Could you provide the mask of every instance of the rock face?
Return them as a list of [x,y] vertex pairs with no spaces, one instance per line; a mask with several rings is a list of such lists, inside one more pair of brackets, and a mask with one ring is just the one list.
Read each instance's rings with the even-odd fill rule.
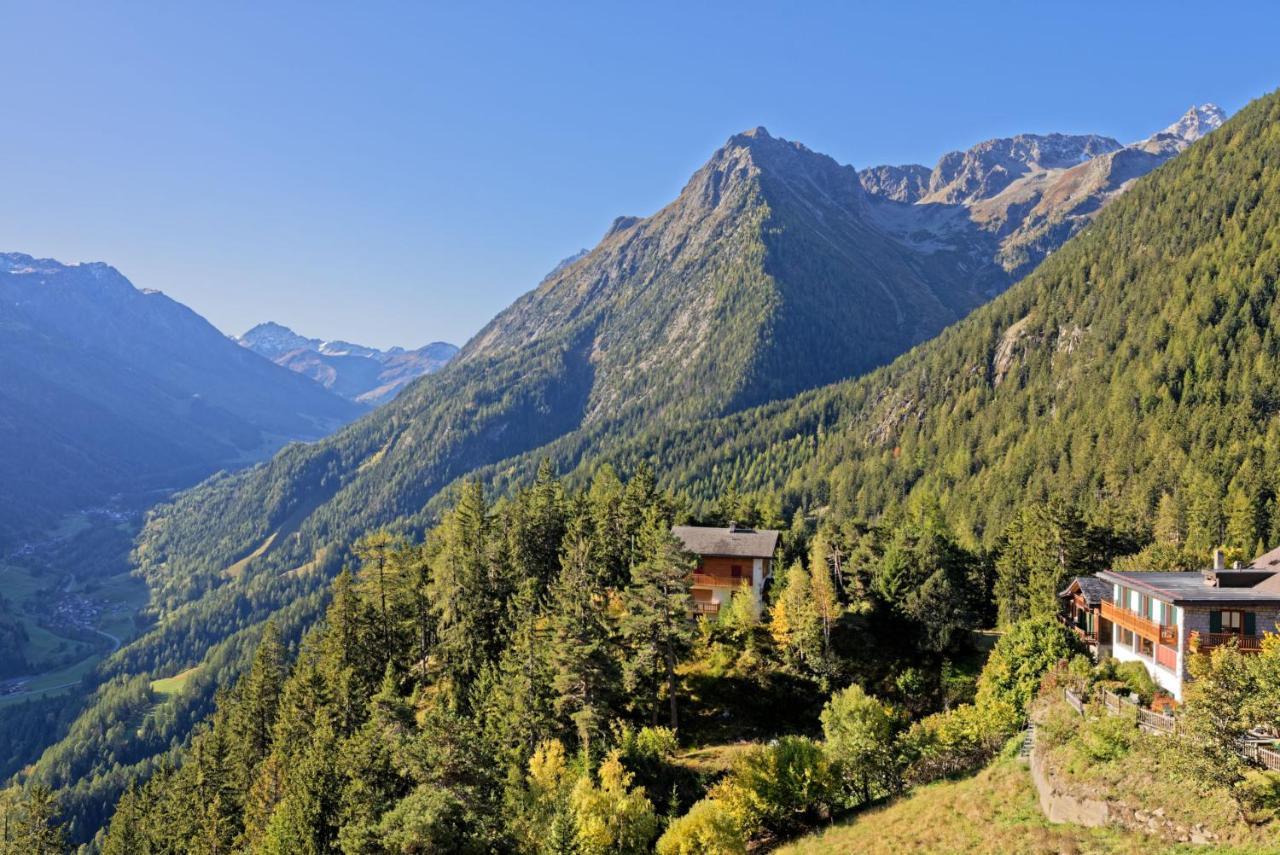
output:
[[[997,260],[1013,279],[1018,279],[1088,223],[1104,206],[1133,182],[1221,125],[1227,116],[1217,105],[1208,104],[1191,109],[1167,128],[1129,146],[1099,135],[1026,135],[986,141],[966,151],[947,153],[931,171],[920,165],[874,167],[860,172],[861,185],[872,197],[886,203],[903,203],[926,209],[954,206],[962,208],[969,223],[998,241]],[[937,210],[920,212],[917,224],[900,212],[892,214],[903,232],[936,232]]]
[[288,328],[273,321],[255,326],[237,339],[238,343],[291,370],[309,377],[339,395],[362,404],[379,405],[392,399],[406,384],[419,377],[437,371],[456,355],[458,347],[445,342],[434,342],[414,350],[395,347],[385,351],[344,341],[329,341],[301,336]]
[[0,258],[0,429],[0,537],[48,524],[56,515],[100,502],[107,496],[191,485],[220,467],[243,465],[270,453],[290,439],[318,439],[364,410],[234,344],[193,311],[157,291],[138,290],[114,268],[102,263],[70,265],[11,252]]

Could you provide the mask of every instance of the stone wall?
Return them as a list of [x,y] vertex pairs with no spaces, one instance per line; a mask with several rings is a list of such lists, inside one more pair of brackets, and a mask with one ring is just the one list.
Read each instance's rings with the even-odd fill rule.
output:
[[1184,825],[1167,817],[1163,809],[1157,808],[1149,811],[1118,802],[1094,798],[1071,792],[1069,787],[1047,766],[1043,750],[1032,749],[1030,760],[1030,773],[1039,798],[1041,810],[1049,821],[1055,823],[1069,823],[1089,827],[1114,826],[1155,836],[1171,842],[1207,844],[1217,841],[1217,834],[1200,825]]

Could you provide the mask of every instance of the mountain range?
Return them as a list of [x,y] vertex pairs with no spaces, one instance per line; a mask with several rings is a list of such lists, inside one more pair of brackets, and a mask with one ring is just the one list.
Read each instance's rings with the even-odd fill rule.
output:
[[[445,369],[416,385],[379,411],[324,441],[187,496],[156,511],[161,522],[142,534],[154,558],[141,566],[157,587],[216,584],[224,568],[248,558],[251,566],[279,572],[341,558],[342,545],[363,530],[400,519],[424,526],[433,513],[428,506],[448,483],[484,466],[517,480],[530,474],[527,463],[502,463],[523,454],[548,455],[565,469],[655,425],[719,417],[874,370],[1007,289],[1014,275],[1004,262],[1009,247],[981,211],[1031,187],[1058,187],[1098,160],[1112,173],[1121,155],[1137,150],[1144,168],[1154,168],[1220,120],[1218,109],[1207,105],[1135,148],[1096,136],[1028,136],[980,144],[966,153],[944,156],[919,197],[898,198],[854,169],[759,128],[731,137],[690,180],[677,199],[651,218],[619,217],[596,248],[560,267],[481,330]],[[1133,182],[1099,183],[1089,205],[1072,196],[1071,220],[1045,231],[1042,249],[1067,238]],[[188,520],[215,497],[226,512],[216,532]],[[1008,206],[1025,227],[1035,206]]]
[[[863,188],[883,205],[888,215],[898,221],[902,216],[894,202],[925,209],[958,205],[967,210],[966,226],[975,226],[998,241],[998,263],[1015,278],[1019,278],[1092,220],[1099,210],[1130,184],[1221,125],[1227,116],[1216,104],[1194,106],[1173,124],[1141,141],[1128,145],[1097,135],[1025,135],[987,141],[969,149],[943,155],[933,169],[918,165],[872,167],[858,173]],[[918,218],[906,218],[896,231],[905,236],[920,228]],[[938,240],[937,229],[925,230],[929,240]]]
[[265,322],[254,327],[235,340],[240,344],[284,367],[309,377],[331,391],[353,401],[376,406],[392,399],[407,384],[418,377],[437,371],[458,353],[458,347],[445,342],[433,342],[413,350],[396,347],[385,350],[340,341],[328,341],[300,336],[289,328],[273,322]]
[[[478,477],[501,489],[526,479],[543,456],[578,478],[604,460],[630,472],[643,462],[659,462],[666,483],[703,502],[728,489],[780,490],[789,509],[874,516],[914,492],[937,494],[975,541],[993,537],[1014,493],[1064,484],[1077,493],[1113,491],[1136,460],[1154,452],[1139,439],[1138,413],[1175,423],[1205,414],[1191,405],[1235,399],[1204,378],[1235,377],[1244,368],[1232,349],[1209,358],[1184,346],[1195,322],[1240,324],[1243,310],[1265,319],[1277,271],[1265,231],[1279,223],[1274,172],[1264,155],[1280,127],[1275,97],[1257,103],[1200,144],[1190,144],[1222,118],[1209,106],[1134,147],[1096,136],[1027,136],[987,143],[925,167],[883,167],[861,172],[759,128],[731,137],[690,180],[673,202],[649,218],[619,217],[594,249],[568,261],[491,321],[444,368],[411,384],[389,403],[317,443],[290,446],[262,465],[211,480],[154,509],[136,547],[137,567],[151,589],[154,627],[105,663],[101,680],[169,676],[200,665],[181,704],[198,709],[242,662],[246,644],[268,616],[292,627],[316,616],[325,581],[345,563],[354,538],[381,525],[421,531],[459,478]],[[147,762],[182,734],[157,731],[126,762]],[[1079,414],[1086,403],[1117,417],[1104,431]],[[1262,262],[1252,286],[1235,276],[1245,259]],[[1233,275],[1221,283],[1208,272],[1216,262]],[[77,777],[103,771],[84,756]],[[1120,366],[1142,383],[1115,383]],[[1138,335],[1128,323],[1136,316],[1151,321]],[[1022,271],[1050,253],[1033,275],[1018,281]],[[1227,232],[1210,231],[1201,209]],[[1253,421],[1231,428],[1253,437]]]
[[239,466],[267,456],[290,440],[316,440],[361,414],[362,408],[234,344],[196,313],[158,291],[137,289],[115,269],[103,263],[69,265],[16,253],[0,255],[0,440],[0,542],[50,525],[62,513],[103,502],[115,494],[162,496],[176,487],[188,486],[220,468]]

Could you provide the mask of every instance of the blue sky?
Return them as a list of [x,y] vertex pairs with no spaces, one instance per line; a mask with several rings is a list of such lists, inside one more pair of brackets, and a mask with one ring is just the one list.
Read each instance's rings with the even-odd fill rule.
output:
[[760,124],[852,165],[934,161],[945,151],[1016,132],[1098,132],[1131,142],[1171,122],[1194,102],[1215,101],[1231,112],[1280,84],[1275,45],[1280,9],[1276,4],[752,3],[390,3],[42,4],[0,5],[3,128],[0,132],[0,248],[67,260],[106,260],[140,286],[163,289],[230,333],[271,318],[309,335],[387,345],[466,339],[563,257],[595,242],[617,214],[650,214],[671,199],[696,168],[732,133]]

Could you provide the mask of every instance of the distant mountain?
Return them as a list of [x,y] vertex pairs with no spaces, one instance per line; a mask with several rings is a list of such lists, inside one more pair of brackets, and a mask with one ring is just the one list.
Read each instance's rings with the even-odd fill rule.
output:
[[[966,151],[946,153],[932,170],[919,165],[871,167],[858,173],[863,187],[876,199],[889,203],[905,203],[926,209],[957,204],[967,209],[970,223],[999,240],[998,262],[1016,279],[1023,275],[1090,221],[1100,209],[1138,177],[1146,174],[1222,124],[1227,116],[1217,105],[1208,104],[1191,109],[1174,124],[1142,141],[1126,146],[1113,139],[1094,135],[1025,135],[987,141]],[[921,222],[894,211],[900,232],[921,234]],[[935,231],[925,224],[924,233]],[[933,214],[921,213],[922,221]]]
[[304,337],[275,322],[267,322],[256,326],[237,339],[238,343],[283,366],[311,378],[335,393],[362,404],[379,405],[393,398],[405,385],[418,377],[438,371],[458,353],[458,347],[444,342],[433,342],[415,350],[394,347],[386,351],[342,341],[328,341]]
[[360,414],[362,409],[235,345],[194,312],[157,291],[140,291],[115,269],[102,263],[72,265],[6,252],[0,255],[0,482],[0,541],[45,526],[64,512],[100,502],[115,493],[134,494],[189,485],[220,468],[241,466],[266,456],[289,440],[320,438]]

